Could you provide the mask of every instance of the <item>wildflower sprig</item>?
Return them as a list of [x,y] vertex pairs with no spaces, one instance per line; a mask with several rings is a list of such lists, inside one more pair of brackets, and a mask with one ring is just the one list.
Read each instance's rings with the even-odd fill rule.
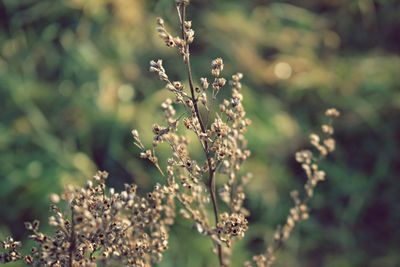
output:
[[[291,208],[284,225],[282,226],[278,226],[275,232],[273,240],[267,248],[265,254],[253,256],[253,260],[257,267],[268,267],[272,266],[276,259],[276,253],[289,238],[297,223],[309,219],[309,210],[308,203],[314,194],[314,191],[318,183],[325,180],[326,176],[326,172],[319,168],[319,162],[335,150],[335,141],[333,138],[334,129],[333,124],[333,120],[339,117],[340,113],[334,107],[326,110],[325,115],[328,119],[328,123],[321,126],[322,134],[324,137],[315,133],[310,134],[310,143],[316,152],[309,150],[303,150],[295,153],[295,160],[300,164],[303,170],[306,175],[307,179],[304,185],[304,193],[301,195],[297,190],[291,191],[291,196],[294,202],[294,207]],[[248,267],[253,266],[251,262],[246,262],[244,266]]]
[[[180,213],[186,218],[191,219],[201,233],[207,235],[213,240],[221,267],[227,265],[227,256],[223,255],[222,244],[231,244],[232,239],[243,237],[246,227],[241,228],[243,234],[226,234],[226,231],[221,231],[221,226],[226,216],[221,217],[218,196],[227,204],[224,208],[229,214],[224,212],[228,217],[239,216],[243,224],[248,225],[245,216],[249,213],[242,207],[245,198],[244,185],[251,175],[240,174],[240,167],[250,155],[244,135],[247,127],[252,122],[245,117],[246,114],[242,105],[241,82],[244,74],[238,73],[233,75],[230,84],[232,92],[230,99],[222,99],[220,109],[211,115],[211,108],[208,97],[217,102],[217,94],[226,86],[227,81],[222,75],[224,63],[220,57],[211,61],[211,85],[206,77],[200,77],[198,87],[193,76],[190,58],[190,46],[194,40],[195,35],[191,21],[186,19],[186,11],[189,1],[176,1],[180,27],[180,36],[175,36],[168,30],[163,19],[158,17],[156,29],[160,38],[168,47],[177,48],[187,71],[188,90],[182,81],[170,81],[161,60],[154,60],[150,62],[150,71],[156,73],[160,80],[164,81],[167,90],[173,93],[174,100],[168,99],[162,104],[168,126],[158,127],[153,127],[154,136],[153,140],[169,143],[172,154],[167,163],[167,179],[176,183],[179,187],[175,196],[182,206]],[[203,162],[194,159],[189,155],[187,147],[189,143],[188,138],[178,131],[178,121],[182,121],[183,127],[195,134],[204,153]],[[182,105],[186,111],[185,115],[179,120],[175,118],[175,105]],[[154,163],[152,157],[155,153],[150,150],[145,150],[141,142],[137,142],[139,148],[144,151],[143,157],[150,159]],[[221,178],[226,175],[228,181],[219,190],[216,185],[217,176]],[[214,222],[209,221],[211,211]],[[206,110],[206,114],[201,109]]]
[[53,203],[50,210],[55,214],[49,217],[49,223],[55,230],[55,234],[51,236],[40,232],[38,221],[24,223],[26,229],[33,233],[29,236],[36,244],[32,249],[30,254],[23,256],[17,250],[21,243],[9,238],[3,243],[3,247],[7,252],[0,254],[1,263],[24,259],[26,264],[34,266],[94,266],[98,263],[111,264],[121,264],[125,266],[148,266],[152,263],[161,261],[162,253],[168,248],[168,230],[175,217],[174,204],[171,192],[175,189],[171,186],[156,185],[153,191],[148,193],[147,197],[141,197],[137,194],[136,185],[125,185],[125,189],[118,193],[112,188],[107,190],[105,184],[108,174],[104,172],[98,172],[92,179],[88,180],[86,186],[82,188],[68,187],[61,197],[68,205],[68,209],[63,210]]

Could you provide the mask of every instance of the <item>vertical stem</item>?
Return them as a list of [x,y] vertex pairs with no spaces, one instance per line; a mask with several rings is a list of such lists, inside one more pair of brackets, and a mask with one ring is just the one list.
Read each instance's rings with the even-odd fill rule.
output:
[[71,202],[71,221],[70,238],[69,256],[69,267],[73,267],[73,259],[75,247],[75,229],[74,214],[73,205]]
[[[218,205],[216,197],[215,186],[215,169],[213,169],[212,164],[210,152],[208,146],[208,141],[204,139],[204,145],[208,168],[209,176],[209,187],[213,208],[215,223],[216,226],[219,221],[219,216]],[[204,124],[201,116],[199,111],[197,101],[195,97],[195,92],[193,82],[193,78],[190,61],[190,55],[189,46],[187,43],[185,46],[186,60],[183,61],[187,67],[187,71],[188,77],[191,96],[195,113],[200,125],[202,133],[206,133],[207,131],[206,127]],[[186,18],[186,7],[185,3],[181,3],[180,6],[181,27],[182,33],[182,38],[186,43],[186,37],[184,25]],[[222,248],[220,244],[217,244],[218,257],[220,267],[224,266],[223,261],[222,252]]]

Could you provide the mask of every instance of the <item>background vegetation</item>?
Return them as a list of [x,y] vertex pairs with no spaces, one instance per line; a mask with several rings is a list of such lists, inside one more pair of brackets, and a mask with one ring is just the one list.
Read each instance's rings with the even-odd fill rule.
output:
[[[397,0],[296,0],[287,1],[193,0],[189,15],[193,20],[197,36],[193,49],[193,63],[197,78],[208,73],[211,60],[219,55],[224,58],[227,75],[239,70],[245,74],[245,105],[253,124],[248,136],[253,154],[246,168],[253,171],[255,179],[248,189],[246,206],[251,210],[250,229],[245,239],[241,241],[235,254],[235,262],[239,262],[264,249],[276,225],[283,221],[291,205],[290,190],[300,187],[305,178],[293,158],[293,152],[306,146],[308,133],[320,125],[323,109],[335,106],[344,114],[337,125],[338,150],[324,166],[328,174],[328,180],[320,186],[312,204],[312,217],[297,229],[275,266],[339,267],[352,266],[400,267],[400,229],[399,181],[400,165],[400,56],[400,6]],[[48,215],[48,197],[51,192],[59,192],[68,183],[80,184],[98,169],[106,170],[111,174],[110,185],[118,187],[127,181],[135,181],[145,192],[161,178],[147,162],[140,160],[131,140],[130,131],[133,127],[140,129],[144,138],[150,131],[152,122],[162,116],[158,105],[167,93],[148,71],[148,61],[162,57],[173,78],[182,77],[183,70],[174,51],[165,48],[154,32],[155,18],[162,15],[170,25],[178,25],[172,0],[1,0],[0,8],[0,238],[12,234],[22,241],[27,238],[22,222],[38,218],[45,222]],[[178,219],[163,266],[214,266],[216,257],[209,257],[211,244],[184,220]]]

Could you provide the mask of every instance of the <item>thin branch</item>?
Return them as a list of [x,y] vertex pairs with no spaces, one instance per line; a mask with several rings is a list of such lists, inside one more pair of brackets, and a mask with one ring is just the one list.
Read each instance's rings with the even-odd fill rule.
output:
[[75,223],[73,203],[71,203],[71,221],[70,238],[69,256],[69,267],[73,267],[73,259],[75,247]]
[[[209,188],[212,202],[215,221],[215,225],[217,225],[219,220],[219,216],[218,205],[216,197],[215,187],[215,171],[212,166],[212,162],[207,140],[203,140],[207,161],[209,176]],[[197,100],[195,96],[195,92],[193,82],[193,78],[190,61],[190,56],[189,45],[185,43],[185,48],[186,60],[183,61],[187,67],[187,71],[191,96],[195,113],[200,125],[202,133],[206,133],[207,131],[206,127],[204,124],[198,108],[198,104]],[[184,24],[186,19],[186,5],[182,3],[179,6],[178,11],[180,18],[182,34],[182,38],[186,43],[186,37]],[[219,261],[220,266],[224,266],[223,261],[222,252],[222,248],[220,244],[217,244],[218,255]]]

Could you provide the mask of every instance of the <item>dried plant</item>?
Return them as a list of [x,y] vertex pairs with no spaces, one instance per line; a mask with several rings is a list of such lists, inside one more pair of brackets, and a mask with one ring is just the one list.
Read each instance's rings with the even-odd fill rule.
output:
[[[153,191],[142,197],[137,194],[135,185],[125,185],[125,189],[120,192],[106,188],[105,182],[108,174],[100,171],[81,188],[68,187],[62,195],[52,195],[54,215],[49,218],[49,224],[55,228],[55,235],[46,235],[39,231],[39,222],[25,223],[26,228],[33,233],[29,237],[37,243],[30,254],[24,256],[19,251],[21,243],[9,238],[2,243],[4,251],[0,255],[0,262],[24,261],[32,266],[89,266],[121,264],[125,266],[149,266],[161,260],[163,252],[167,249],[169,227],[173,224],[175,216],[175,201],[179,206],[179,212],[185,218],[193,222],[199,232],[212,240],[220,266],[230,266],[230,256],[235,240],[243,238],[248,228],[249,211],[243,207],[245,196],[245,187],[252,177],[250,173],[242,173],[242,165],[250,155],[244,134],[251,122],[247,117],[242,102],[242,73],[233,74],[229,83],[231,93],[229,98],[220,100],[220,104],[216,105],[218,93],[227,86],[227,80],[221,76],[225,65],[220,57],[211,62],[212,82],[203,76],[196,84],[192,72],[190,58],[190,46],[195,36],[191,21],[186,19],[187,0],[181,0],[176,3],[181,30],[180,37],[173,36],[166,28],[163,18],[157,19],[157,32],[167,46],[177,48],[187,69],[188,89],[183,81],[171,81],[162,64],[162,60],[150,61],[150,71],[156,74],[173,97],[165,100],[161,105],[165,118],[163,125],[153,124],[153,146],[148,150],[142,142],[137,130],[132,131],[134,143],[141,151],[141,157],[150,161],[165,178],[165,185],[156,185]],[[316,134],[310,134],[310,142],[317,153],[306,150],[297,152],[295,156],[307,176],[303,195],[294,190],[291,195],[295,204],[291,210],[284,225],[276,230],[273,241],[264,254],[253,257],[253,262],[245,262],[244,266],[271,266],[275,259],[275,253],[289,237],[297,222],[305,220],[309,217],[307,205],[318,182],[325,180],[325,172],[319,169],[318,163],[335,149],[332,120],[340,115],[335,109],[328,109],[325,114],[331,121],[322,127],[323,138]],[[203,156],[201,160],[193,158],[189,152],[188,133],[194,133],[201,147]],[[172,152],[163,169],[156,154],[157,146],[165,142]],[[55,206],[62,199],[67,204],[65,209]],[[216,188],[216,178],[220,180],[221,188]],[[184,111],[177,117],[177,108]],[[220,108],[213,112],[214,105]]]

